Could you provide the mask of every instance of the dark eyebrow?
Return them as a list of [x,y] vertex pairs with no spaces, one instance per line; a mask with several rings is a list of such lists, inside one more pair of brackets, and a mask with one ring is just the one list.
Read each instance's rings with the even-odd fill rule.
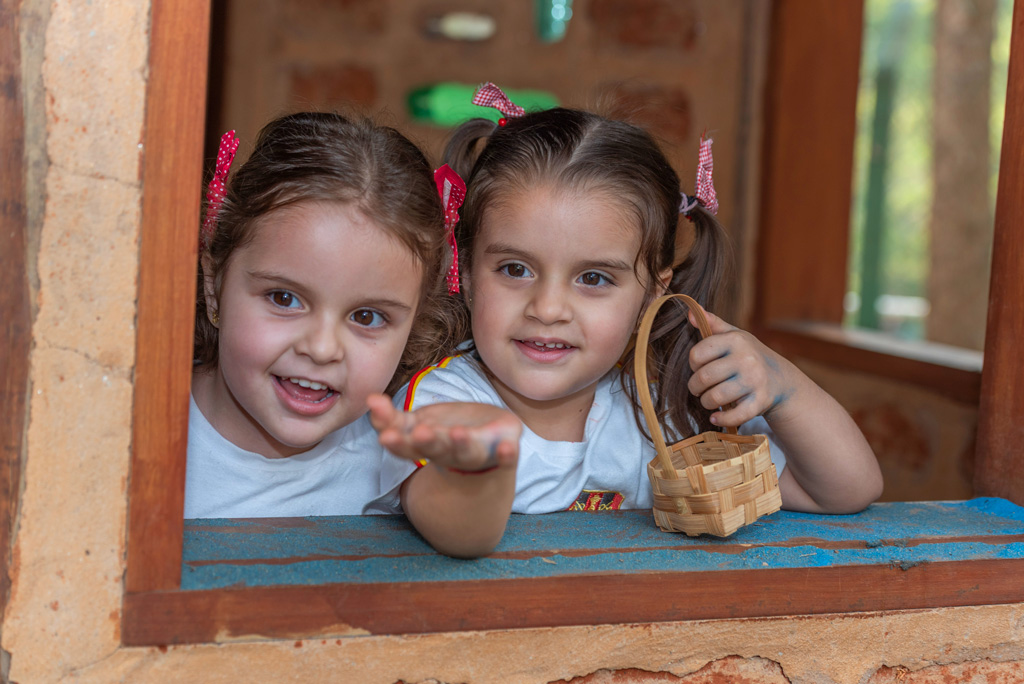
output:
[[[598,269],[615,271],[632,272],[634,268],[632,264],[616,259],[597,259],[593,260],[586,260],[576,265],[577,270]],[[507,244],[499,242],[495,242],[488,245],[484,250],[485,254],[505,255],[529,261],[532,259],[532,254]]]
[[280,285],[284,287],[299,290],[305,289],[303,285],[283,275],[266,271],[246,271],[247,277],[253,280],[267,281],[276,285]]
[[392,309],[403,311],[412,311],[412,307],[406,303],[390,299],[373,299],[364,301],[361,307],[371,308]]
[[484,251],[485,254],[507,255],[528,260],[533,257],[531,254],[508,244],[499,242],[494,242],[487,245]]
[[621,260],[614,259],[610,260],[603,260],[585,261],[580,264],[579,269],[598,269],[614,271],[624,271],[629,272],[633,271],[633,266]]
[[[302,284],[280,274],[264,271],[247,271],[245,275],[254,280],[265,281],[269,284],[295,290],[301,295],[307,290]],[[412,311],[413,307],[403,301],[385,298],[366,299],[360,306],[368,308],[377,308],[392,309],[402,311]]]

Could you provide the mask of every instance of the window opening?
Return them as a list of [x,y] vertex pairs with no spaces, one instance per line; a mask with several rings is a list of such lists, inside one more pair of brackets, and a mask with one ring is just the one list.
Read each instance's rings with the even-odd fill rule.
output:
[[909,340],[938,342],[981,351],[983,345],[996,184],[1005,103],[1012,0],[993,0],[970,5],[937,3],[926,0],[867,0],[858,98],[848,286],[844,304],[846,326],[879,330]]

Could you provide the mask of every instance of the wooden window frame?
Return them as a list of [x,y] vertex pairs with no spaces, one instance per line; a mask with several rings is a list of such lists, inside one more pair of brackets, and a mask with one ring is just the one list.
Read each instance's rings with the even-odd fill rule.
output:
[[176,590],[180,585],[188,411],[195,302],[199,218],[208,59],[210,0],[154,0],[151,12],[150,49],[143,145],[142,184],[143,188],[138,287],[136,362],[134,381],[132,456],[129,495],[128,552],[125,595],[143,592]]
[[900,344],[880,333],[844,329],[842,304],[846,289],[858,87],[862,45],[863,3],[859,0],[830,3],[811,3],[783,0],[775,4],[765,104],[765,136],[757,271],[751,329],[766,343],[786,355],[907,382],[968,404],[978,404],[981,386],[981,355],[931,343]]
[[1017,450],[1024,423],[1024,385],[1014,386],[1015,345],[1024,333],[1024,311],[1013,289],[1024,277],[1024,249],[1014,227],[1024,224],[1024,192],[1016,182],[1024,169],[1023,136],[1015,122],[1024,120],[1024,3],[1014,3],[1009,72],[994,231],[993,256],[983,368],[972,362],[958,363],[948,353],[930,354],[938,345],[895,345],[841,329],[846,281],[856,107],[862,36],[854,27],[863,27],[863,1],[851,0],[833,3],[778,0],[773,7],[771,46],[765,102],[765,138],[762,171],[762,194],[752,331],[782,353],[914,384],[980,408],[974,481],[976,495],[1000,496],[1024,504],[1024,457]]
[[3,256],[0,260],[0,319],[5,327],[0,339],[0,550],[0,622],[5,611],[11,585],[12,544],[20,480],[28,404],[29,357],[31,348],[31,327],[32,319],[27,258],[28,239],[26,184],[24,164],[25,136],[23,95],[19,29],[20,3],[0,0],[0,80],[6,85],[0,97],[0,151],[0,207],[0,235],[4,236]]
[[[368,603],[365,584],[181,592],[184,480],[192,328],[207,60],[210,0],[157,0],[153,3],[144,143],[142,218],[131,476],[122,639],[125,644],[175,643],[171,615],[192,615],[205,622],[205,634],[245,634],[296,638],[344,631],[336,606],[361,606],[372,613],[382,597]],[[835,290],[832,268],[845,273],[845,243],[828,245],[819,239],[825,229],[846,232],[849,221],[849,178],[852,165],[853,87],[859,63],[860,35],[841,37],[860,24],[861,0],[842,3],[780,0],[774,4],[772,52],[766,108],[763,209],[756,320],[770,343],[789,333],[813,348],[814,337],[783,329],[777,322],[788,319],[835,322],[843,292]],[[1003,156],[996,215],[996,242],[984,381],[980,382],[982,425],[979,442],[978,491],[1023,502],[1024,477],[1009,477],[1024,467],[1011,448],[1024,420],[1024,384],[1000,382],[999,369],[1014,369],[1013,343],[1024,333],[1024,309],[1011,294],[1024,276],[1024,245],[1011,239],[1014,223],[1024,223],[1024,191],[1009,181],[1024,172],[1024,140],[1016,121],[1024,121],[1024,3],[1016,4]],[[456,616],[440,617],[456,596],[463,602],[476,600],[461,583],[450,581],[413,593],[439,615],[435,629],[501,628],[500,619],[467,625]],[[614,577],[602,576],[570,580],[597,593],[622,591]],[[378,631],[430,631],[430,625],[413,629],[403,622],[399,604],[394,623],[375,623]],[[524,626],[554,624],[538,598],[538,609]],[[802,66],[812,62],[831,65],[814,84]],[[393,603],[410,599],[408,584],[393,587]],[[530,604],[530,581],[524,579],[516,594]],[[631,614],[602,615],[604,622],[633,621]],[[921,366],[909,372],[925,377],[940,370]],[[859,362],[872,369],[877,360],[865,351]],[[0,508],[2,529],[9,529],[10,513]],[[758,614],[779,614],[779,606],[766,605]],[[820,353],[828,357],[844,347],[838,343]],[[957,386],[967,381],[954,375],[942,381]],[[285,624],[276,617],[286,607],[292,619]],[[851,575],[841,567],[835,570],[837,582]],[[841,56],[847,69],[836,68],[833,51]],[[898,376],[898,361],[882,370]],[[581,605],[579,618],[587,618],[587,608]],[[679,619],[668,614],[650,619]]]

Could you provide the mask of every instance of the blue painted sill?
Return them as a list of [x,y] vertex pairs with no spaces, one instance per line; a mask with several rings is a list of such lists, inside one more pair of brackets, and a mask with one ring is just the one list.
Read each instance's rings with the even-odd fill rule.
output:
[[956,502],[915,502],[875,504],[857,515],[828,516],[781,512],[768,516],[724,539],[703,536],[694,538],[658,531],[648,511],[584,513],[577,512],[530,516],[514,515],[498,549],[490,557],[469,561],[452,559],[435,553],[401,516],[361,516],[227,520],[186,520],[184,536],[182,590],[344,583],[385,583],[538,578],[576,575],[745,570],[763,568],[817,568],[866,565],[886,565],[905,569],[930,562],[1024,558],[1024,509],[1002,499],[980,498]]

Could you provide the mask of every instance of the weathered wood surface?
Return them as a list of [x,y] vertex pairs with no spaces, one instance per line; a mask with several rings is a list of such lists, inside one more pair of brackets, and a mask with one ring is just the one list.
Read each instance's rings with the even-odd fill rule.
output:
[[997,499],[979,499],[965,503],[878,503],[858,516],[823,516],[783,512],[768,516],[724,539],[706,536],[693,538],[658,531],[647,511],[589,514],[514,515],[501,545],[490,557],[468,562],[437,555],[401,517],[362,516],[296,519],[188,521],[184,535],[182,588],[187,590],[250,586],[320,584],[336,582],[419,582],[529,578],[614,573],[721,571],[762,568],[809,568],[1023,557],[1024,553],[1024,510]]
[[1024,441],[1024,383],[1020,382],[1020,344],[1024,334],[1024,301],[1021,297],[1020,285],[1024,276],[1024,242],[1021,238],[1021,228],[1024,223],[1024,185],[1020,180],[1024,173],[1024,35],[1024,1],[1014,5],[1004,126],[995,216],[992,266],[978,425],[974,486],[976,494],[1003,497],[1024,505],[1024,461],[1019,448]]
[[984,498],[966,502],[877,504],[854,516],[820,516],[782,512],[769,516],[725,539],[659,533],[647,512],[514,516],[495,555],[469,562],[434,554],[401,517],[371,517],[198,521],[186,522],[181,591],[126,595],[123,637],[128,644],[216,641],[249,637],[293,638],[362,633],[399,633],[887,610],[1024,601],[1024,510],[1002,499]]
[[179,583],[181,526],[183,508],[188,409],[192,362],[192,335],[202,170],[201,166],[210,0],[175,0],[154,3],[152,10],[143,162],[141,172],[143,191],[134,390],[131,476],[129,484],[128,561],[125,581],[128,592],[174,589]]

